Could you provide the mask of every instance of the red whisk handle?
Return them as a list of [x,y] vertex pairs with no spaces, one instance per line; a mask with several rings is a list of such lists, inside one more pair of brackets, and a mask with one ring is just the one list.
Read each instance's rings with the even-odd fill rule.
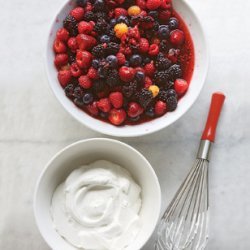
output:
[[213,93],[207,120],[206,125],[201,138],[203,140],[208,140],[212,142],[214,142],[215,139],[216,129],[221,111],[225,99],[225,95],[223,93],[219,92],[214,92],[216,93]]

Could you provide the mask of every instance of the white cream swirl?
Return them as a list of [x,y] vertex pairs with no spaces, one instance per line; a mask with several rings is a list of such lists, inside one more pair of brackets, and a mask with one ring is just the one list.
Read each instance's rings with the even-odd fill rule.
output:
[[124,249],[134,240],[140,229],[141,223],[138,215],[141,207],[141,189],[135,182],[128,171],[116,164],[104,160],[100,160],[93,163],[81,167],[73,171],[68,177],[65,182],[59,185],[53,194],[51,208],[51,212],[55,228],[59,234],[74,246],[79,249],[92,250],[120,250]]

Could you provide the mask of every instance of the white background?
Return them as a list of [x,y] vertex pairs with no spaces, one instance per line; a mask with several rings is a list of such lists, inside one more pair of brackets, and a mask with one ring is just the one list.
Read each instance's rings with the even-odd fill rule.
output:
[[[163,207],[167,205],[190,168],[195,156],[212,92],[218,90],[225,91],[227,98],[213,151],[210,172],[211,229],[208,250],[250,250],[250,167],[249,163],[250,135],[250,1],[240,0],[188,0],[202,21],[209,42],[211,62],[206,84],[198,100],[188,113],[176,123],[158,133],[141,138],[119,139],[130,144],[143,153],[150,161],[158,175],[163,193]],[[44,70],[43,61],[45,42],[50,21],[63,1],[59,0],[50,1],[18,0],[0,0],[0,250],[48,250],[49,248],[41,237],[35,225],[32,208],[32,200],[34,188],[38,176],[46,163],[58,150],[79,139],[103,136],[82,126],[65,112],[53,95],[49,88]],[[153,238],[142,250],[153,250]]]

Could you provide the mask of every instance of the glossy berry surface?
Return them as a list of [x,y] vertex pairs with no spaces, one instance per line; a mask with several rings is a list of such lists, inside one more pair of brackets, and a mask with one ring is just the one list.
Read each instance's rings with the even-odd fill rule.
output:
[[179,98],[185,98],[185,94],[189,88],[194,66],[194,50],[191,36],[186,25],[173,8],[171,0],[77,0],[61,24],[55,35],[55,39],[52,48],[55,54],[54,64],[58,72],[58,80],[66,95],[78,108],[96,118],[116,126],[129,125],[134,125],[156,119],[168,112],[173,112],[178,106]]

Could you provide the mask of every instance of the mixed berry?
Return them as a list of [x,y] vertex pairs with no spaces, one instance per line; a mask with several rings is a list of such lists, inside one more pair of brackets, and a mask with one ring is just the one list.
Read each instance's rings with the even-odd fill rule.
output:
[[54,63],[58,70],[58,79],[66,94],[79,108],[95,117],[109,122],[115,125],[128,124],[136,124],[153,119],[173,111],[177,108],[178,101],[187,91],[194,67],[194,51],[192,41],[188,30],[183,21],[173,9],[171,0],[77,0],[76,5],[64,20],[63,25],[57,32],[53,47],[55,54]]

